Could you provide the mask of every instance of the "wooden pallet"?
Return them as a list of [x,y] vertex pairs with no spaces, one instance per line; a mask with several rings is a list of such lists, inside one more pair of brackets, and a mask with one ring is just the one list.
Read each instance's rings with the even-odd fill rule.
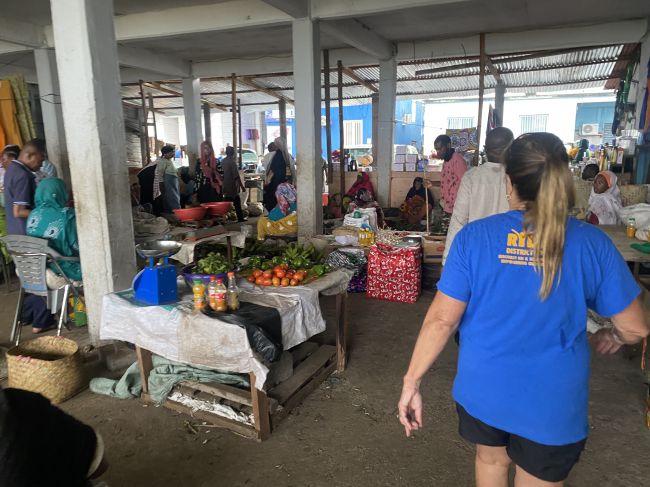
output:
[[[255,385],[255,375],[250,373],[251,388],[249,390],[241,389],[223,384],[183,381],[176,385],[173,391],[178,391],[189,397],[210,401],[216,399],[254,417],[254,424],[250,425],[204,411],[193,411],[187,406],[168,399],[162,405],[172,410],[186,414],[219,427],[225,428],[243,436],[261,441],[268,438],[271,432],[290,411],[301,403],[306,396],[314,390],[337,368],[336,347],[329,345],[322,345],[297,365],[291,378],[277,385],[267,392],[256,390]],[[149,396],[144,396],[144,400],[149,400]]]

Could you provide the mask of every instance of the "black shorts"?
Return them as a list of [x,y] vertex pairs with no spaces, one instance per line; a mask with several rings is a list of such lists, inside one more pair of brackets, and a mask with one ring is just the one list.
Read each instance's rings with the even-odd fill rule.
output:
[[549,482],[559,482],[565,480],[573,467],[578,461],[586,443],[586,439],[576,443],[558,446],[550,446],[537,443],[527,439],[490,426],[471,416],[458,402],[456,406],[459,418],[459,433],[465,440],[477,444],[494,447],[505,447],[508,455],[515,464],[530,474],[542,480]]

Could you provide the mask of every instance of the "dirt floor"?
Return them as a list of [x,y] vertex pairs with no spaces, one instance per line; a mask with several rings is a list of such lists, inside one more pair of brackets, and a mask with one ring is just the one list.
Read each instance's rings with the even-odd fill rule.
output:
[[[396,406],[404,373],[416,335],[432,296],[425,293],[415,306],[369,300],[363,295],[352,295],[349,301],[350,361],[346,373],[333,376],[307,398],[279,427],[267,442],[257,443],[222,430],[201,428],[199,435],[190,432],[185,423],[189,418],[158,407],[146,406],[136,400],[119,400],[95,395],[86,390],[61,406],[67,411],[96,428],[103,435],[111,467],[104,477],[109,486],[167,487],[234,486],[473,486],[473,447],[458,437],[455,409],[450,394],[455,368],[456,346],[449,346],[423,384],[425,403],[425,429],[411,439],[406,439],[396,417]],[[650,478],[650,432],[644,425],[644,386],[638,363],[619,354],[612,357],[595,357],[593,361],[591,415],[592,432],[585,453],[566,484],[574,487],[647,485]],[[7,340],[16,294],[5,295],[0,288],[0,338]],[[322,303],[327,318],[333,317],[334,300],[327,298]],[[32,334],[25,329],[25,338]]]

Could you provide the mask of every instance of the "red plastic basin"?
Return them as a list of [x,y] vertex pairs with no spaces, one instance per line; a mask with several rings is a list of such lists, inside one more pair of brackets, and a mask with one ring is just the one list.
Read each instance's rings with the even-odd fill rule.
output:
[[224,201],[226,202],[218,202],[202,203],[201,206],[206,209],[210,215],[215,216],[220,216],[225,214],[229,212],[232,207],[232,202]]
[[197,221],[203,219],[207,211],[207,209],[203,207],[195,207],[191,208],[179,209],[174,209],[173,211],[175,215],[179,220],[184,221]]

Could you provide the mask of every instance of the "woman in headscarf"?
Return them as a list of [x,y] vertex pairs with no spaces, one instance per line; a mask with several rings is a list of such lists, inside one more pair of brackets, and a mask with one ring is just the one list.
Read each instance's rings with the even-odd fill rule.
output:
[[297,207],[297,196],[295,187],[290,182],[286,182],[279,185],[276,190],[275,197],[276,195],[277,204],[269,213],[268,218],[273,221],[277,221],[287,216],[291,213],[296,211]]
[[295,172],[293,159],[288,152],[284,139],[277,137],[274,142],[276,150],[268,170],[266,174],[264,190],[264,206],[270,213],[275,207],[277,203],[276,195],[276,191],[279,185],[290,180],[295,184]]
[[[42,181],[38,186],[35,193],[35,207],[31,212],[27,221],[26,230],[27,235],[48,240],[48,246],[63,256],[68,257],[77,257],[79,253],[78,235],[76,225],[76,218],[74,209],[66,206],[68,201],[68,194],[63,180],[56,178],[49,178]],[[73,281],[81,281],[82,277],[80,263],[76,261],[62,261],[58,264],[66,277]],[[59,270],[57,266],[52,266],[51,270],[58,274]]]
[[408,192],[404,202],[400,209],[402,218],[408,221],[409,225],[417,225],[426,216],[428,204],[429,211],[432,211],[434,204],[434,198],[430,190],[424,187],[424,182],[422,177],[416,177],[413,182],[412,188]]
[[589,141],[586,139],[581,139],[578,151],[575,158],[574,162],[579,163],[584,160],[589,159],[590,155],[589,148]]
[[197,162],[195,174],[195,182],[197,198],[199,203],[213,202],[222,200],[223,172],[220,161],[215,157],[213,146],[209,141],[203,141],[200,147],[200,158]]
[[622,207],[620,192],[617,183],[617,177],[612,171],[603,171],[598,174],[594,180],[593,186],[589,200],[589,206],[587,214],[587,222],[598,225],[612,225],[620,223],[619,213]]
[[363,188],[369,192],[372,199],[375,197],[375,192],[371,181],[368,172],[360,172],[357,177],[355,183],[351,186],[346,195],[352,197],[350,198],[355,198],[360,190]]

